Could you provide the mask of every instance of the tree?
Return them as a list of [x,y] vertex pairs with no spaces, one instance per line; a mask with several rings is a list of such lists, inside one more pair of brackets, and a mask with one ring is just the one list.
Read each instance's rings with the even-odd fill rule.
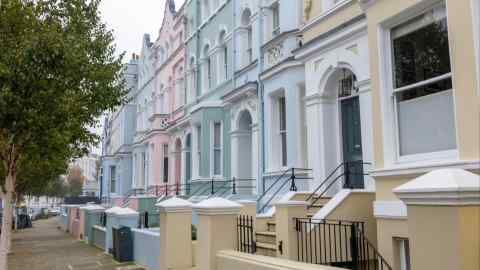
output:
[[67,177],[68,191],[67,190],[68,195],[73,196],[77,196],[81,195],[83,185],[86,179],[80,167],[78,166],[71,166],[68,173]]
[[[90,146],[98,141],[98,136],[89,131],[89,127],[97,125],[99,116],[104,112],[122,104],[126,93],[121,75],[122,67],[122,58],[115,55],[114,37],[111,31],[106,28],[99,15],[100,0],[1,0],[0,5],[0,112],[0,161],[3,168],[0,177],[0,196],[4,202],[4,213],[2,219],[2,233],[0,237],[0,269],[8,270],[7,255],[9,248],[11,227],[12,199],[18,187],[22,171],[31,168],[32,162],[39,162],[45,154],[50,160],[46,165],[81,156]],[[30,179],[28,183],[41,185],[45,179]]]

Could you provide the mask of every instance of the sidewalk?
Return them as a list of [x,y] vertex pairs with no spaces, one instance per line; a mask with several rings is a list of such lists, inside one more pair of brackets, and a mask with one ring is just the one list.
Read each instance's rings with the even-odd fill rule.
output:
[[128,265],[115,262],[112,257],[106,254],[101,250],[90,246],[80,241],[76,241],[67,234],[57,228],[58,222],[56,218],[46,220],[34,221],[33,228],[22,230],[13,234],[12,245],[13,254],[8,257],[9,270],[92,270],[96,269],[107,270],[115,270],[119,267]]

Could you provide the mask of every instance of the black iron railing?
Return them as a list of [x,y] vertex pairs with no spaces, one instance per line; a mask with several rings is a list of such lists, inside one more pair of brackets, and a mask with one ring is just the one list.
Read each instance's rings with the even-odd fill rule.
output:
[[241,215],[237,217],[237,250],[241,252],[249,253],[253,254],[256,253],[256,245],[254,233],[254,220],[252,216]]
[[158,227],[159,225],[159,214],[157,213],[149,212],[148,211],[140,213],[138,223],[138,228],[145,228]]
[[296,218],[297,244],[298,260],[302,262],[326,265],[356,270],[384,269],[392,270],[390,266],[365,236],[365,225],[363,222],[339,220],[320,220],[304,218]]
[[273,199],[288,185],[290,186],[289,189],[291,191],[298,191],[297,180],[310,180],[313,178],[302,176],[313,170],[304,168],[290,168],[285,170],[282,174],[275,179],[269,187],[264,190],[257,200],[257,206],[258,204],[257,213],[263,213],[267,208]]
[[95,224],[103,227],[106,227],[107,220],[107,216],[105,212],[102,212],[100,215],[99,220],[98,218],[98,222],[99,223]]
[[[336,167],[312,192],[307,198],[306,201],[311,203],[307,206],[309,208],[316,205],[317,201],[321,199],[338,181],[344,181],[343,188],[347,188],[354,189],[351,178],[358,175],[368,175],[363,172],[363,165],[367,165],[372,163],[364,162],[359,160],[357,161],[351,161],[343,162]],[[341,171],[341,174],[337,175],[339,171]]]
[[136,189],[132,189],[126,193],[124,198],[122,202],[123,207],[124,206],[128,204],[132,197],[140,195],[144,195],[145,193],[145,189],[139,188],[134,188]]
[[210,193],[209,198],[216,197],[224,197],[228,195],[235,195],[240,192],[245,191],[253,193],[253,191],[256,187],[256,179],[250,178],[238,178],[234,177],[230,180],[225,180],[221,185],[217,186],[212,185],[213,189],[212,188]]

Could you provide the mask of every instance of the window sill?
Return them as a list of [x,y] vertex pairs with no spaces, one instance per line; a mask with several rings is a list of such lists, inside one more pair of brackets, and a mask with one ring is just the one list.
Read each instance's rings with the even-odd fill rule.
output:
[[376,177],[384,177],[402,175],[422,174],[436,169],[449,168],[458,168],[468,170],[480,170],[480,160],[451,160],[449,161],[445,160],[441,161],[420,163],[397,164],[378,169],[375,169],[369,172],[371,176]]
[[418,154],[399,156],[393,165],[398,165],[403,166],[401,165],[416,164],[428,164],[438,162],[447,161],[454,161],[458,160],[458,149],[442,151],[437,152]]

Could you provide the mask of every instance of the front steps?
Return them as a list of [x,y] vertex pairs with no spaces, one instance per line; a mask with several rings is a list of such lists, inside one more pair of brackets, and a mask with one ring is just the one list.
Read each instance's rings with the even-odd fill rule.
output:
[[267,231],[259,232],[255,232],[256,240],[256,253],[257,255],[261,255],[273,257],[276,257],[277,250],[276,243],[276,236],[275,225],[276,227],[275,221],[271,220],[267,222]]

